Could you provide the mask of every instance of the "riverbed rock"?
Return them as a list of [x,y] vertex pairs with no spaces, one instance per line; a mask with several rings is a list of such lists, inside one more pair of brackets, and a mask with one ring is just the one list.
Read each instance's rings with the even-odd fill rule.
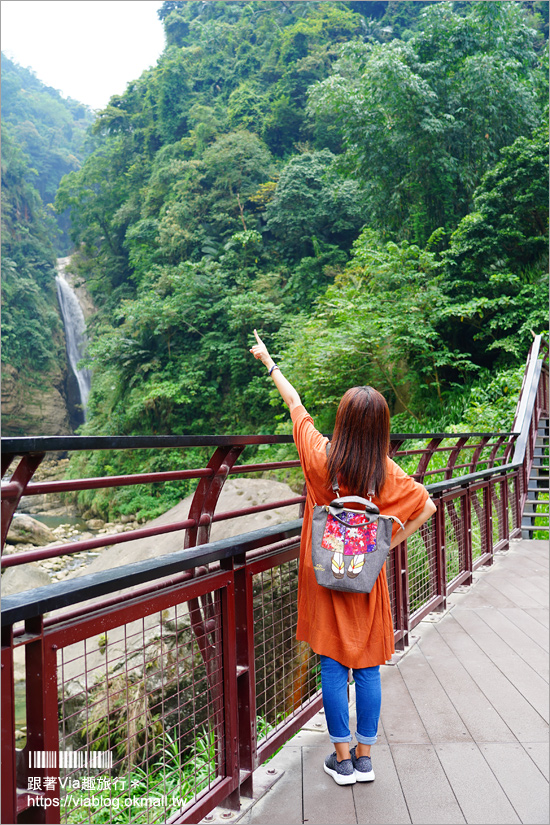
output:
[[43,564],[38,562],[33,562],[7,568],[2,574],[1,579],[1,585],[2,597],[10,595],[39,587],[45,586],[51,583],[51,578],[44,568]]
[[7,541],[12,544],[30,544],[36,546],[43,546],[55,541],[56,536],[48,527],[37,520],[28,515],[22,514],[14,516],[8,532]]

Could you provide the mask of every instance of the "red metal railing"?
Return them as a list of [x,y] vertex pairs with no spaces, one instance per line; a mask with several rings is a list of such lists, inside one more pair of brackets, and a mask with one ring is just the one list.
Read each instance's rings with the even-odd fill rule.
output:
[[[248,446],[291,441],[287,436],[197,437],[3,439],[3,476],[19,454],[19,465],[2,488],[2,542],[21,497],[196,477],[198,482],[188,517],[176,524],[141,528],[125,533],[3,556],[2,567],[13,566],[176,531],[184,533],[183,549],[164,557],[73,579],[4,598],[2,617],[2,821],[69,822],[197,822],[219,803],[238,809],[240,796],[252,795],[253,772],[321,707],[317,657],[295,637],[300,519],[221,541],[209,542],[211,525],[217,521],[303,503],[303,495],[226,513],[215,509],[226,477],[300,466],[297,460],[259,464],[236,464]],[[539,419],[548,409],[547,346],[537,337],[530,352],[513,433],[392,435],[392,456],[430,489],[438,510],[420,532],[392,552],[387,570],[397,648],[404,649],[412,628],[431,611],[444,609],[449,595],[457,586],[471,583],[473,571],[518,536]],[[176,472],[35,483],[30,480],[46,453],[53,450],[149,448],[215,446],[207,467]],[[26,743],[15,748],[15,671],[25,671]]]

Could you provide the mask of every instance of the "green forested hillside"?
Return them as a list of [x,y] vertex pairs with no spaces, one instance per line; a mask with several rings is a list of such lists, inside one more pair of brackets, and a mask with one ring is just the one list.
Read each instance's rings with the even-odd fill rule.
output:
[[64,177],[57,196],[58,209],[71,209],[78,267],[101,309],[95,321],[90,363],[95,372],[88,432],[161,433],[274,430],[280,411],[262,372],[253,368],[247,350],[254,325],[266,335],[309,404],[330,427],[335,402],[349,384],[373,382],[385,392],[394,412],[406,412],[411,420],[448,419],[449,395],[498,368],[509,369],[523,361],[533,330],[544,324],[547,217],[547,49],[544,37],[548,3],[365,3],[165,2],[160,12],[166,29],[167,47],[156,65],[110,101],[93,126],[99,145],[81,169]]
[[69,171],[79,168],[84,151],[83,146],[86,126],[92,121],[92,113],[82,105],[62,98],[59,92],[42,84],[30,70],[18,66],[2,54],[2,396],[2,430],[4,435],[50,434],[70,431],[66,399],[67,368],[63,333],[55,286],[56,256],[67,253],[71,242],[68,236],[69,215],[54,212],[53,203],[60,180]]
[[29,180],[30,173],[26,157],[6,131],[2,138],[2,361],[17,369],[31,364],[39,371],[49,367],[54,356],[51,345],[52,334],[59,330],[59,317],[54,310],[55,294],[55,255],[51,239],[53,219],[46,215],[40,196]]
[[60,180],[66,173],[79,168],[86,153],[84,146],[87,129],[93,121],[93,114],[89,108],[71,99],[64,99],[58,91],[42,83],[29,68],[20,66],[1,53],[2,87],[1,110],[3,136],[7,135],[24,154],[28,165],[27,178],[37,190],[44,205],[56,220],[59,233],[50,232],[55,250],[60,254],[67,254],[70,244],[68,215],[54,213],[52,206]]

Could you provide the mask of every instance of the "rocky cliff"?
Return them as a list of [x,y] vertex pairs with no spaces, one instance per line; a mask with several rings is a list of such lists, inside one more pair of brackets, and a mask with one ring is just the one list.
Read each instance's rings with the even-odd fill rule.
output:
[[[67,362],[65,336],[63,331],[52,335],[52,350],[55,354],[55,360],[50,369],[42,373],[29,370],[22,372],[10,365],[3,365],[1,395],[2,421],[2,436],[20,436],[63,435],[72,434],[80,421],[74,412],[80,400],[77,381]],[[69,258],[60,258],[57,263],[66,273],[67,280],[75,290],[87,320],[94,311],[94,306],[84,285],[75,283],[74,276],[70,273]]]
[[[58,360],[45,374],[32,373],[22,374],[10,365],[4,365],[2,371],[1,403],[2,407],[2,436],[63,435],[72,434],[66,400],[66,389],[68,378],[68,371],[65,359],[60,364]],[[59,348],[64,354],[64,346]]]

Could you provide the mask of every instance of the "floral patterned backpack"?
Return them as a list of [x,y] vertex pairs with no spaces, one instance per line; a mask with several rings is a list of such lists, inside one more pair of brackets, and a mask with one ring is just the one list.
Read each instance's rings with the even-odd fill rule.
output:
[[[399,518],[380,514],[379,509],[371,500],[357,496],[336,497],[329,505],[314,505],[312,525],[312,560],[318,584],[327,588],[351,592],[370,593],[389,553],[392,534],[393,522],[397,521],[403,530],[403,525]],[[346,508],[345,505],[352,502],[364,505],[364,510]],[[331,486],[338,496],[339,490],[336,479]],[[369,491],[369,497],[374,495],[374,490]]]

